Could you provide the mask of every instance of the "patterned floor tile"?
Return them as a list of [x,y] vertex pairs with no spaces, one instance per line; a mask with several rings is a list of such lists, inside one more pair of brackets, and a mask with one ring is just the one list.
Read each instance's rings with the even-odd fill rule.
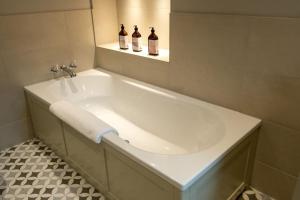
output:
[[274,199],[260,192],[253,188],[249,188],[243,192],[237,200],[274,200]]
[[26,199],[31,200],[105,200],[104,196],[100,193],[64,161],[59,157],[47,146],[43,144],[40,140],[33,139],[0,152],[0,200],[22,200]]

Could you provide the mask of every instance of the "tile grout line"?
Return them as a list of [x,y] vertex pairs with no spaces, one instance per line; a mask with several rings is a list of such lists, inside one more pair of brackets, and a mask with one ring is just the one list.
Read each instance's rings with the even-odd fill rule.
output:
[[282,170],[278,168],[272,166],[260,160],[256,160],[258,163],[264,166],[272,169],[273,170],[274,170],[282,175],[288,176],[290,178],[298,180],[300,178],[295,176],[294,175],[290,174],[289,173]]

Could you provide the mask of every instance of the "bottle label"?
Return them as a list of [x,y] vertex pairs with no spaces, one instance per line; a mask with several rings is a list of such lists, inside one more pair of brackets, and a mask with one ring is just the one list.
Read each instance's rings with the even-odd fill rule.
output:
[[142,49],[142,43],[141,38],[142,37],[138,38],[133,37],[132,40],[132,47],[134,51],[141,51]]
[[119,44],[121,49],[127,49],[128,47],[128,36],[119,36]]
[[148,48],[149,54],[158,54],[159,53],[158,44],[158,40],[149,40],[148,43],[149,41]]

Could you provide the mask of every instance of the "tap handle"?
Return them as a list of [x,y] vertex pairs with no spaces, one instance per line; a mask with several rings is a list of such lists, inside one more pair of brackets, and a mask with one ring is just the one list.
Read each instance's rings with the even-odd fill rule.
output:
[[73,60],[69,66],[71,68],[77,68],[77,63],[76,65],[77,61],[75,60]]
[[51,66],[50,71],[54,73],[58,73],[60,70],[60,66],[58,64],[54,66]]

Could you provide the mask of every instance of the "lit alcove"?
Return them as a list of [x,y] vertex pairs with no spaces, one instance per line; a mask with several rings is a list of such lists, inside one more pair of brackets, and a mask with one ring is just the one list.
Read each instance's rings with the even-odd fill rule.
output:
[[[169,62],[169,30],[170,0],[93,0],[93,17],[96,41],[97,48],[103,48],[108,49],[122,53],[132,54],[137,56]],[[118,33],[120,30],[120,24],[124,24],[129,36],[129,40],[131,45],[131,36],[134,30],[134,25],[138,25],[140,34],[142,34],[143,48],[143,52],[133,52],[131,47],[127,50],[120,50],[118,42]],[[150,27],[154,27],[159,38],[159,49],[160,51],[159,56],[149,56],[147,48],[148,41],[148,37],[150,33]]]

